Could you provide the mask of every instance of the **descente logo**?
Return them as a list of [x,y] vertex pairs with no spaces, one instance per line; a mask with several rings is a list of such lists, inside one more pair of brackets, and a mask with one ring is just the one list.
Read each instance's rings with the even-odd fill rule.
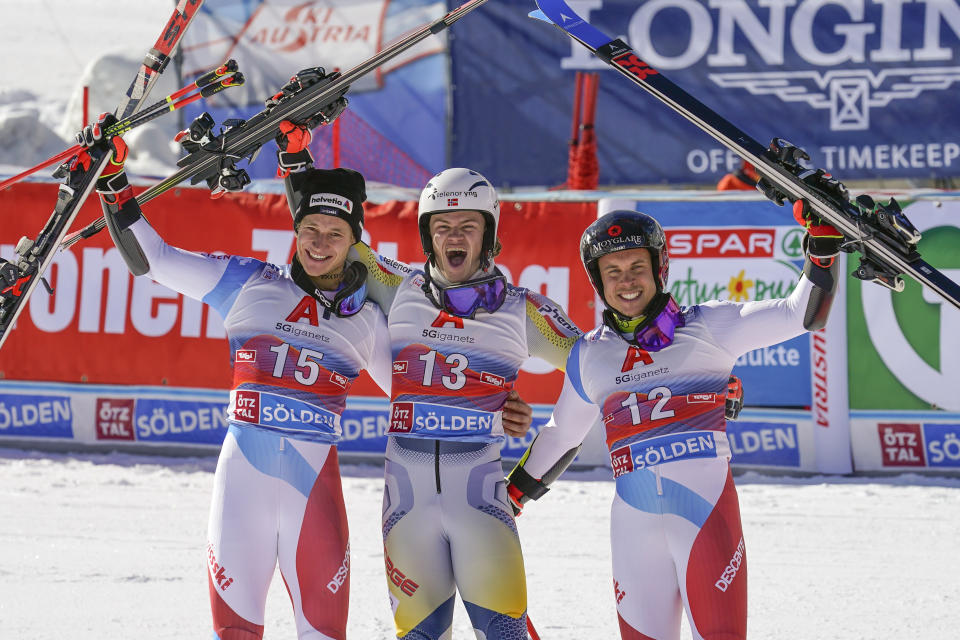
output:
[[340,195],[329,193],[316,193],[311,195],[309,207],[322,206],[327,206],[339,209],[349,214],[352,210],[352,202],[348,199]]

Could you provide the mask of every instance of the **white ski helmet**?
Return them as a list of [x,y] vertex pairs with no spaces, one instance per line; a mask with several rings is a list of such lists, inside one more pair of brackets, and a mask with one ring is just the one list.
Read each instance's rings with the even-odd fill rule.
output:
[[419,199],[418,222],[422,247],[425,255],[432,258],[433,250],[429,224],[432,214],[464,210],[479,211],[485,219],[485,228],[481,251],[481,259],[485,265],[492,256],[497,236],[497,230],[500,214],[500,205],[496,190],[484,176],[475,171],[463,168],[449,168],[432,177],[422,191]]

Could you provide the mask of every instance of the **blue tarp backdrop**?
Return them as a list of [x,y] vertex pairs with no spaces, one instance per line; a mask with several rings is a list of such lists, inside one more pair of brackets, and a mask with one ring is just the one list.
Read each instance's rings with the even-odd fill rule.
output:
[[[921,0],[914,2],[879,2],[863,0],[570,0],[569,5],[603,31],[626,39],[644,60],[762,143],[778,135],[808,149],[813,162],[846,179],[909,178],[945,178],[960,174],[960,0]],[[501,186],[556,185],[564,182],[576,70],[598,70],[601,75],[596,121],[601,184],[712,183],[738,164],[718,143],[591,57],[588,51],[545,23],[526,17],[535,6],[531,0],[492,0],[453,26],[445,41],[355,94],[354,109],[367,122],[423,172],[410,172],[409,183],[449,165],[471,166]],[[272,10],[291,33],[270,31],[275,40],[293,39],[292,32],[317,35],[317,24],[326,24],[326,37],[308,37],[317,65],[348,43],[348,33],[360,34],[364,18],[357,6],[369,4],[366,15],[379,11],[382,19],[369,21],[380,28],[379,44],[418,24],[412,17],[436,17],[459,1],[444,3],[415,0],[376,1],[208,0],[203,9],[220,21],[226,4],[252,24]],[[270,66],[281,71],[279,82],[302,65],[285,61],[289,44],[271,51]],[[375,172],[383,157],[372,152],[358,169]],[[255,42],[256,29],[225,28]],[[216,39],[201,27],[191,35],[212,42]],[[343,145],[363,145],[363,140],[343,140]]]

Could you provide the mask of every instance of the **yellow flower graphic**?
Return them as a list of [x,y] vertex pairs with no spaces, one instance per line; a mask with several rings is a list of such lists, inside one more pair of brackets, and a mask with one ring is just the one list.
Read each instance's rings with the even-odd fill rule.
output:
[[728,285],[728,289],[730,293],[730,301],[746,301],[750,298],[748,290],[755,285],[754,280],[745,280],[745,270],[741,270],[737,275],[731,278]]

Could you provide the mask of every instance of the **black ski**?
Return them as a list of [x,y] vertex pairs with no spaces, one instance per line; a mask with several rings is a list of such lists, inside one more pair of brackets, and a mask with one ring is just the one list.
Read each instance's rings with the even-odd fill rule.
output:
[[[43,276],[63,238],[84,202],[91,192],[110,155],[102,150],[91,149],[89,153],[90,160],[88,166],[66,171],[66,181],[60,185],[54,211],[35,241],[23,236],[17,246],[15,262],[0,261],[0,347],[3,344],[31,294],[41,280],[52,293]],[[168,63],[172,54],[187,28],[203,4],[203,0],[180,0],[160,35],[148,53],[115,113],[118,120],[125,120],[143,106],[151,88]]]
[[815,213],[841,231],[847,239],[845,250],[855,249],[861,253],[861,264],[852,274],[860,279],[873,281],[898,291],[904,289],[900,274],[907,274],[929,288],[960,309],[960,286],[920,258],[915,245],[920,236],[904,216],[894,209],[876,208],[870,198],[861,196],[860,206],[810,186],[798,177],[807,169],[798,164],[807,154],[777,138],[770,149],[765,147],[642,61],[630,47],[620,39],[613,39],[597,29],[571,9],[565,0],[537,0],[539,11],[532,12],[530,16],[552,24],[591,51],[599,58],[756,167],[759,173],[774,190],[792,200],[803,198]]
[[[197,123],[197,131],[191,135],[196,141],[205,140],[192,146],[190,153],[177,162],[181,169],[137,196],[137,201],[141,206],[189,178],[193,185],[205,180],[212,186],[224,177],[232,185],[226,190],[240,190],[249,180],[245,171],[234,166],[236,161],[245,158],[252,160],[263,145],[275,139],[281,121],[305,122],[314,119],[348,91],[350,84],[431,35],[441,32],[468,13],[485,4],[488,0],[469,0],[453,11],[413,31],[343,74],[331,74],[316,80],[309,79],[311,72],[321,69],[305,70],[280,92],[267,101],[266,108],[245,121],[225,122],[230,126],[217,136],[209,134],[214,124],[211,120]],[[103,229],[107,225],[101,217],[63,243],[68,246]]]

